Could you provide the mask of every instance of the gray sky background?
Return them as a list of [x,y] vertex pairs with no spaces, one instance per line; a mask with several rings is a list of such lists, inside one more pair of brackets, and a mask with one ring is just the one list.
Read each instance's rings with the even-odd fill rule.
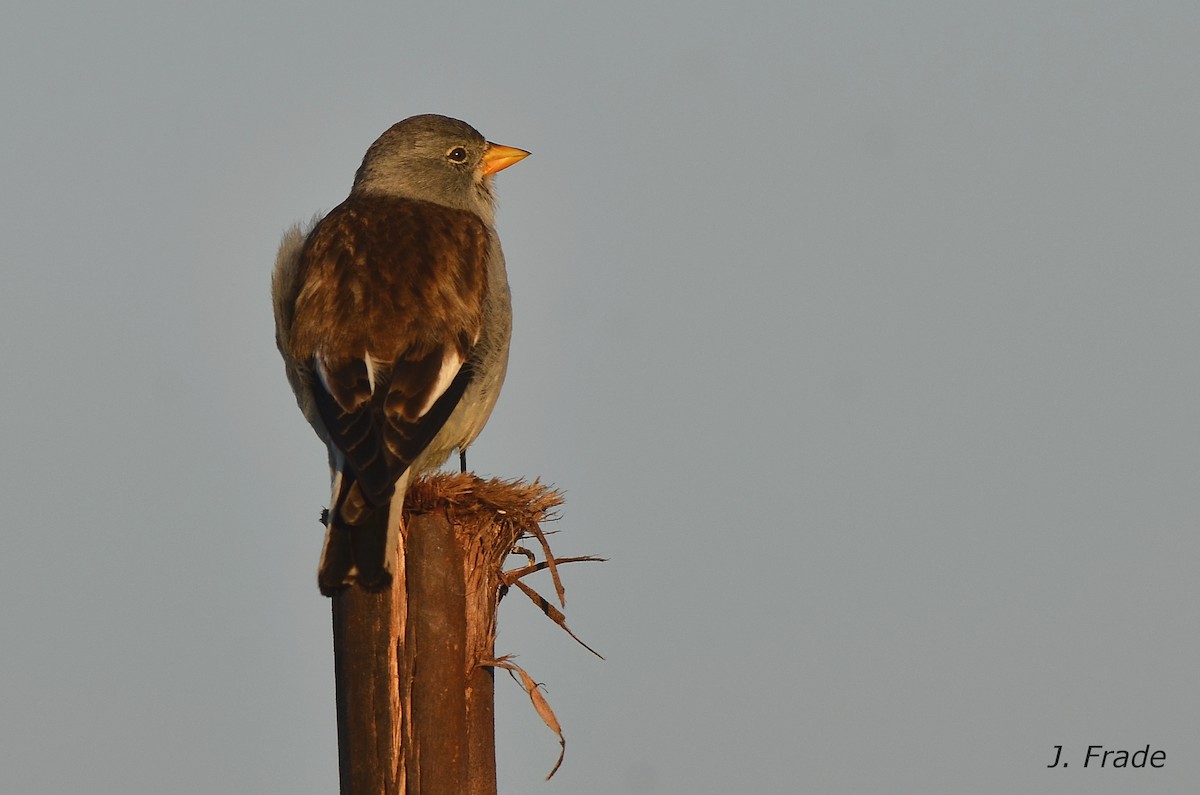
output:
[[[1200,341],[1200,7],[1193,3],[698,3],[484,4],[13,3],[0,14],[0,402],[0,493],[7,516],[0,570],[0,760],[6,793],[333,793],[337,777],[328,605],[314,587],[327,482],[323,450],[295,407],[274,348],[267,282],[283,229],[342,201],[366,146],[391,123],[414,113],[444,112],[535,155],[499,177],[500,219],[518,317],[506,392],[470,460],[481,474],[542,477],[567,491],[557,553],[607,555],[611,563],[566,569],[570,626],[609,658],[598,662],[516,596],[503,604],[499,645],[545,684],[569,741],[563,770],[543,784],[558,747],[514,682],[497,680],[502,793],[1177,793],[1200,790],[1199,579]],[[1083,770],[1086,745],[1166,750],[1163,770]],[[1065,745],[1069,770],[1047,770],[1055,745]]]

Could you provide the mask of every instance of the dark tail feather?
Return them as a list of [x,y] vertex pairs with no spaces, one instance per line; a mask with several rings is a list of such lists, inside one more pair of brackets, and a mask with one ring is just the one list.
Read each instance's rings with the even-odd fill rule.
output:
[[370,507],[351,476],[339,479],[333,508],[324,515],[327,532],[325,545],[318,573],[318,585],[323,595],[331,596],[339,590],[356,583],[367,591],[376,592],[386,589],[392,581],[388,563],[389,543],[389,506]]
[[357,570],[357,583],[367,591],[376,592],[386,589],[391,583],[392,577],[387,567],[387,557],[389,538],[388,527],[389,511],[386,505],[371,512],[363,523],[350,529],[350,544],[354,565]]
[[339,523],[334,523],[331,518],[326,518],[327,534],[318,573],[318,583],[321,593],[325,596],[330,597],[343,588],[351,584],[352,580],[350,573],[353,566],[353,559],[351,543],[351,531]]

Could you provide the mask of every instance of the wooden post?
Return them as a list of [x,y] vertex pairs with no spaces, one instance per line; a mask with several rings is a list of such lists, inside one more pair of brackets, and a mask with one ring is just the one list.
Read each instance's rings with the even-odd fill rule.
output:
[[562,498],[542,485],[482,480],[472,475],[439,474],[413,483],[407,494],[405,526],[395,558],[398,564],[390,590],[373,595],[354,587],[336,594],[332,601],[341,795],[496,795],[494,670],[480,663],[494,659],[496,612],[503,576],[502,564],[521,536],[529,533]]
[[399,758],[400,714],[392,703],[398,694],[392,683],[396,682],[397,651],[393,626],[392,592],[370,594],[353,587],[332,598],[336,698],[339,748],[340,790],[342,794],[371,793],[398,795],[401,791],[397,776],[400,771]]

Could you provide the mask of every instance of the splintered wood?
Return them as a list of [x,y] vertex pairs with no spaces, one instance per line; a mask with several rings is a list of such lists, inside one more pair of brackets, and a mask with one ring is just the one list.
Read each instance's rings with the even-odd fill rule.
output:
[[[398,569],[392,589],[382,594],[368,594],[354,587],[334,597],[335,658],[338,681],[339,733],[343,794],[452,792],[479,795],[495,794],[494,669],[507,669],[529,695],[534,709],[560,740],[560,755],[549,775],[557,771],[565,744],[558,722],[534,680],[507,657],[495,657],[496,614],[499,601],[513,585],[574,639],[560,607],[566,604],[558,564],[602,560],[591,556],[555,559],[540,524],[557,518],[554,510],[564,502],[560,493],[538,482],[485,480],[471,474],[437,473],[414,481],[406,494],[404,531],[395,557]],[[547,569],[554,584],[557,607],[520,580],[528,574]],[[525,556],[527,565],[505,572],[503,563],[512,552]],[[536,539],[543,560],[519,545],[523,539]]]
[[[549,570],[559,605],[565,607],[565,590],[558,571],[559,563],[598,562],[604,559],[592,556],[555,558],[540,523],[558,519],[555,509],[564,502],[560,493],[537,482],[485,480],[471,474],[438,473],[422,479],[410,487],[405,511],[415,514],[445,511],[463,540],[468,599],[467,610],[467,658],[486,668],[503,668],[515,677],[529,696],[535,711],[560,740],[560,755],[546,778],[551,778],[561,764],[566,741],[556,717],[532,678],[508,657],[494,658],[496,606],[510,586],[515,586],[547,616],[592,654],[604,658],[571,631],[561,610],[520,580],[524,577],[540,570]],[[522,568],[503,571],[503,562],[510,553],[524,554],[530,563]],[[536,539],[544,557],[538,562],[536,555],[518,544],[524,539]]]

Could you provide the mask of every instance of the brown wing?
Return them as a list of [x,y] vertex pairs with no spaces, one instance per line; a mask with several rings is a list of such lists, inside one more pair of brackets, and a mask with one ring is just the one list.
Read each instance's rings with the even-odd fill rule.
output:
[[457,404],[472,374],[464,365],[482,329],[489,230],[476,215],[424,202],[376,197],[351,197],[322,220],[305,241],[291,339],[291,354],[299,361],[312,362],[314,403],[343,462],[343,498],[337,508],[346,522],[356,525],[368,511],[388,504],[396,481],[436,435]]

